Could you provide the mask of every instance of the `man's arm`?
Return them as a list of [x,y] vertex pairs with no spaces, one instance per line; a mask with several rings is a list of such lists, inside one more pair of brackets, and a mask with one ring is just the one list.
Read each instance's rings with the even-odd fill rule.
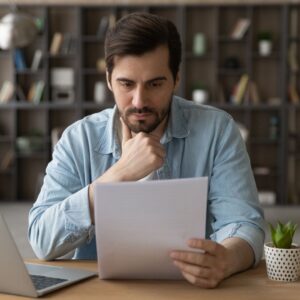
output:
[[133,137],[132,136],[131,132],[121,118],[120,119],[122,126],[122,154],[120,160],[110,168],[101,176],[88,186],[90,214],[93,225],[94,223],[94,185],[98,183],[104,182],[135,181],[141,179],[159,168],[163,165],[165,157],[165,151],[163,147],[160,143],[160,138],[154,134],[139,133]]
[[181,271],[186,280],[195,285],[205,288],[214,288],[224,279],[235,273],[245,270],[252,266],[254,262],[254,254],[252,249],[247,242],[239,238],[234,237],[226,239],[220,244],[209,240],[193,239],[188,242],[188,245],[193,249],[201,250],[204,252],[202,253],[190,251],[172,251],[170,255],[174,263]]
[[233,120],[227,116],[223,121],[217,134],[217,143],[214,149],[214,158],[212,170],[209,179],[208,210],[207,220],[208,230],[212,229],[211,240],[196,240],[190,243],[190,247],[198,249],[202,249],[205,253],[195,253],[195,251],[175,252],[170,256],[175,260],[175,264],[180,268],[187,280],[200,286],[210,288],[217,286],[223,279],[237,272],[242,271],[259,262],[262,252],[264,237],[264,224],[262,211],[258,203],[256,187],[245,145]]

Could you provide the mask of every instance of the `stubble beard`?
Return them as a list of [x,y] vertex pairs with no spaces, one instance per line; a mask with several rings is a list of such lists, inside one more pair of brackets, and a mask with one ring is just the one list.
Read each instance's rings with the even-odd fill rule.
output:
[[[159,112],[154,109],[148,107],[144,107],[141,109],[134,108],[129,108],[124,112],[123,112],[119,110],[119,113],[122,119],[129,129],[136,134],[140,132],[149,133],[153,132],[168,116],[169,114],[171,105],[171,101],[170,100],[168,107],[165,108]],[[138,120],[133,123],[129,120],[131,114],[135,114],[133,113],[148,113],[152,114],[153,118],[153,120],[149,123],[143,120]]]

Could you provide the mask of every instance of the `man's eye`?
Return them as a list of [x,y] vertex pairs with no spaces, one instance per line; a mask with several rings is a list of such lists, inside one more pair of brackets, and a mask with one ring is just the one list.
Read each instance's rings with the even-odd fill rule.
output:
[[132,86],[132,83],[124,81],[122,83],[121,81],[121,86],[128,88]]
[[158,87],[162,86],[162,82],[153,82],[149,85],[152,87]]

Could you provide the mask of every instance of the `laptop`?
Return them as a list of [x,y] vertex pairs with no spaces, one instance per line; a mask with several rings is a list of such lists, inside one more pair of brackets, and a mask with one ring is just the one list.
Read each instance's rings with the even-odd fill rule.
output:
[[99,275],[100,279],[184,279],[178,268],[174,266],[173,261],[168,254],[173,250],[181,250],[198,251],[188,247],[187,242],[189,238],[205,238],[206,224],[207,191],[208,181],[207,176],[197,178],[161,180],[155,181],[103,183],[98,183],[95,188],[95,218],[96,240]]
[[96,275],[98,273],[88,271],[70,268],[24,263],[22,258],[12,237],[4,218],[0,215],[0,293],[5,293],[33,297],[38,297],[45,294],[82,280]]

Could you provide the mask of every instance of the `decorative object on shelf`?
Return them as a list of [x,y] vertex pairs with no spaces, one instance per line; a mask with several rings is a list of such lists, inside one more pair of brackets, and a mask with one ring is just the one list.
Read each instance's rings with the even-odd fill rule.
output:
[[[259,191],[258,194],[259,203],[262,205],[275,205],[276,203],[276,193],[273,191],[265,190],[263,191]],[[253,171],[255,175],[266,176],[267,176],[271,173],[270,168],[266,167],[258,167],[253,170]]]
[[267,272],[269,279],[274,280],[285,282],[289,282],[298,280],[300,273],[300,247],[297,245],[292,243],[293,239],[297,226],[297,225],[290,222],[283,224],[279,221],[275,229],[270,223],[270,227],[272,242],[266,243],[264,247],[265,256],[266,260]]
[[193,40],[193,54],[197,56],[201,56],[205,55],[206,51],[206,37],[204,33],[199,32],[195,34]]
[[63,102],[68,103],[73,102],[75,98],[74,85],[75,85],[74,78],[74,69],[72,68],[52,68],[51,71],[51,78],[52,96],[52,100],[55,101]]
[[105,73],[106,71],[106,63],[104,58],[99,58],[96,63],[96,69],[101,73]]
[[102,81],[96,81],[94,87],[94,101],[99,104],[101,104],[105,103],[107,95],[107,91],[106,82]]
[[195,84],[192,93],[192,100],[197,104],[204,104],[208,102],[209,98],[209,94],[207,88],[200,84]]
[[240,18],[236,23],[230,35],[231,38],[236,39],[242,39],[245,35],[249,28],[251,23],[249,19],[245,18]]
[[227,58],[226,58],[224,62],[224,68],[234,70],[238,69],[242,66],[241,65],[239,58],[235,56],[231,56]]
[[31,153],[43,151],[45,148],[43,133],[36,129],[37,130],[32,130],[28,135],[20,136],[16,138],[16,148],[19,153],[24,154],[31,154]]
[[270,56],[272,52],[273,38],[272,33],[268,31],[263,31],[258,34],[258,47],[259,55],[262,56]]
[[12,49],[18,47],[23,47],[29,45],[34,39],[38,33],[38,29],[34,18],[28,14],[23,13],[18,10],[15,5],[10,12],[1,18],[0,23],[0,37],[1,35],[0,44],[0,48],[5,49]]

